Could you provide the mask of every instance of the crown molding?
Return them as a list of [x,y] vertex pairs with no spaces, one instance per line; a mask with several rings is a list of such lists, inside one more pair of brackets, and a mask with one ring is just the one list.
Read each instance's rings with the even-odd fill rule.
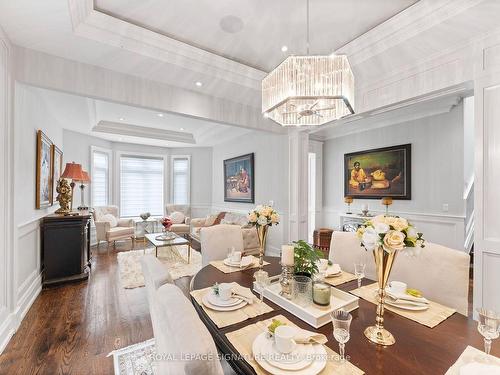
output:
[[250,88],[260,90],[261,80],[267,73],[260,70],[196,47],[112,16],[99,11],[95,10],[93,0],[68,0],[70,15],[74,34],[79,36],[94,40],[100,43],[104,43],[177,66],[188,69],[201,74],[205,74]]
[[421,0],[357,38],[348,43],[335,51],[336,54],[344,54],[348,55],[350,64],[354,66],[372,58],[382,53],[390,48],[394,47],[443,22],[472,7],[484,2],[486,0]]
[[97,125],[92,128],[92,131],[96,132],[119,135],[153,139],[192,144],[196,144],[193,134],[184,132],[180,132],[141,126],[132,124],[112,122],[110,121],[100,121]]

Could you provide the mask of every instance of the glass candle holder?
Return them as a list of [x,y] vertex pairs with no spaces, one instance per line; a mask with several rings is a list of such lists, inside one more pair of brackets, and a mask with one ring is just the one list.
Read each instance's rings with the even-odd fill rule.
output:
[[318,305],[323,306],[328,306],[330,305],[331,293],[331,287],[329,284],[322,282],[315,282],[313,285],[313,302]]
[[300,306],[305,307],[309,306],[312,302],[312,279],[307,276],[295,276],[293,286],[293,298],[294,302]]

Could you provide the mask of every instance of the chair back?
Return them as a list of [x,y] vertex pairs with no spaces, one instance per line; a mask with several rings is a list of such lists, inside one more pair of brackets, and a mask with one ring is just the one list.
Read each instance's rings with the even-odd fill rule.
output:
[[[397,256],[389,279],[405,282],[409,288],[414,288],[419,290],[430,300],[455,309],[460,313],[467,316],[468,312],[469,268],[470,258],[467,253],[437,244],[426,242],[425,248],[421,249],[418,256],[409,256],[401,252]],[[334,232],[332,236],[329,259],[339,264],[343,270],[353,273],[354,269],[354,263],[363,261],[366,265],[365,273],[367,278],[376,280],[376,273],[374,260],[372,254],[360,247],[360,241],[355,233],[343,232]]]
[[226,258],[228,248],[234,247],[236,251],[244,251],[242,229],[236,225],[219,224],[211,227],[205,227],[200,230],[200,241],[202,257],[202,266],[208,265],[210,261],[217,260],[222,260]]
[[167,283],[173,284],[173,280],[166,266],[159,261],[153,254],[148,254],[141,257],[141,265],[145,283],[145,287],[147,292],[148,300],[151,303],[153,297],[155,292],[163,285]]
[[186,218],[191,216],[190,208],[190,205],[178,204],[167,204],[166,207],[166,215],[168,216],[172,214],[174,212],[182,212]]
[[115,218],[119,219],[119,210],[118,206],[112,205],[108,206],[102,206],[94,207],[93,214],[94,220],[99,222],[101,217],[107,214],[112,214]]
[[222,375],[223,371],[215,344],[210,334],[191,303],[177,286],[170,284],[165,284],[156,291],[149,304],[157,354],[166,358],[157,362],[158,366],[154,374],[165,375],[178,375],[205,374]]

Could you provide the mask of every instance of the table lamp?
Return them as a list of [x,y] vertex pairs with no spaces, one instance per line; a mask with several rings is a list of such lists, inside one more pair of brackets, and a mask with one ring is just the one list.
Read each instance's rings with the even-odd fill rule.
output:
[[388,213],[388,208],[391,204],[392,206],[393,201],[392,197],[385,197],[383,198],[382,199],[382,204],[386,206],[386,210],[385,214],[387,217]]
[[75,181],[80,181],[83,179],[82,170],[81,164],[77,164],[73,162],[69,163],[66,163],[66,165],[63,173],[61,176],[61,178],[71,179],[72,180],[70,184],[71,190],[71,204],[70,208],[72,211],[73,207],[73,193],[75,185]]
[[82,177],[84,177],[80,180],[78,180],[76,181],[80,183],[81,195],[81,203],[79,207],[76,209],[81,210],[88,210],[88,208],[84,203],[84,192],[85,184],[89,184],[91,182],[89,174],[86,171],[82,170]]
[[347,210],[346,214],[352,214],[351,210],[350,209],[350,205],[352,204],[353,200],[354,199],[350,196],[345,196],[344,201],[347,205]]

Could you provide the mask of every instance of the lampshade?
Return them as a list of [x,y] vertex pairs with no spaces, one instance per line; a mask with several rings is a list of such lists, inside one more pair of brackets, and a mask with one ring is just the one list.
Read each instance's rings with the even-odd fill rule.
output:
[[90,177],[87,171],[82,170],[82,179],[78,180],[74,180],[81,183],[83,184],[91,182]]
[[74,181],[81,181],[83,178],[82,169],[81,164],[77,164],[73,162],[71,163],[66,163],[65,169],[62,175],[60,176],[63,178],[71,179]]

